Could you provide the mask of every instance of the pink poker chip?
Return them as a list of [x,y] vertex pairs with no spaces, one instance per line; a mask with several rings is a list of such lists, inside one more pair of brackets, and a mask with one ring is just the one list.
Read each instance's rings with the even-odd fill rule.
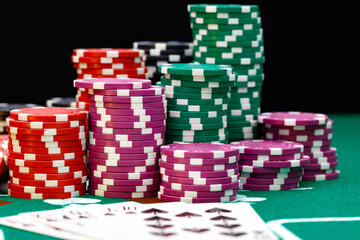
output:
[[122,167],[114,166],[110,166],[100,165],[92,163],[89,163],[88,166],[89,170],[101,171],[106,172],[125,173],[140,173],[156,171],[160,170],[158,169],[160,168],[156,165],[148,166],[124,166],[126,167],[120,166]]
[[161,193],[162,192],[158,192],[157,197],[161,200],[169,202],[177,202],[196,203],[215,203],[219,202],[220,203],[227,202],[231,202],[236,200],[237,195],[235,194],[231,196],[212,198],[199,198],[183,197],[173,196]]
[[207,165],[198,166],[182,164],[173,163],[163,162],[165,161],[160,161],[159,164],[159,166],[166,169],[182,171],[199,171],[206,172],[211,171],[209,172],[215,171],[213,172],[220,171],[228,170],[232,169],[236,169],[238,168],[238,164],[237,163],[227,164]]
[[102,108],[91,106],[89,108],[89,112],[91,113],[109,115],[114,116],[141,116],[159,114],[165,114],[166,112],[166,108],[159,108],[139,109],[126,109],[106,108]]
[[338,163],[338,161],[334,161],[332,162],[328,162],[313,164],[308,164],[305,166],[304,167],[305,170],[323,170],[332,169],[336,167],[337,167]]
[[160,133],[150,134],[137,135],[117,134],[107,134],[97,133],[89,131],[89,139],[94,138],[98,140],[118,141],[141,141],[154,140],[163,139],[165,138],[165,134],[164,132]]
[[113,96],[93,95],[89,95],[89,100],[92,101],[104,102],[117,103],[121,103],[125,104],[128,103],[134,104],[139,103],[161,102],[164,102],[162,101],[166,100],[165,95],[147,96],[131,96],[127,97],[119,96]]
[[233,183],[239,181],[239,174],[235,175],[226,177],[212,178],[194,178],[178,177],[170,176],[163,174],[161,174],[162,185],[166,184],[168,188],[171,188],[176,189],[176,184],[200,185],[223,184]]
[[160,146],[139,147],[112,147],[100,146],[96,145],[88,144],[88,150],[96,152],[108,153],[111,154],[142,154],[144,153],[159,152]]
[[74,87],[80,88],[93,89],[107,90],[108,89],[137,89],[150,88],[151,86],[151,80],[143,79],[126,78],[122,79],[118,78],[94,78],[89,79],[78,79],[74,80]]
[[165,120],[166,118],[166,113],[154,115],[136,116],[122,116],[110,115],[102,114],[90,113],[89,116],[90,119],[95,120],[105,121],[116,122],[145,122],[158,121]]
[[339,177],[340,171],[338,170],[334,170],[333,172],[320,174],[304,174],[302,181],[321,181],[337,179]]
[[159,171],[148,172],[134,173],[122,173],[108,172],[102,171],[90,170],[90,176],[93,176],[101,178],[105,178],[129,180],[135,180],[149,178],[156,178],[160,177],[160,175]]
[[240,189],[243,190],[262,191],[271,191],[288,190],[293,189],[298,187],[300,185],[297,183],[280,185],[272,184],[274,185],[268,185],[250,184],[246,184],[240,183],[239,186]]
[[[96,158],[108,160],[120,160],[118,161],[127,160],[125,161],[132,160],[144,160],[160,158],[159,157],[160,154],[157,152],[141,153],[137,154],[131,153],[132,154],[120,153],[112,153],[100,152],[89,150],[88,152],[89,158]],[[101,150],[103,149],[98,149]]]
[[139,192],[128,192],[110,191],[104,191],[99,189],[89,188],[88,191],[91,195],[99,196],[103,197],[118,198],[131,198],[129,199],[138,198],[143,198],[152,197],[156,196],[157,192],[158,191]]
[[98,184],[91,181],[90,180],[89,187],[89,188],[96,189],[104,191],[115,192],[146,192],[157,191],[159,188],[159,184],[149,185],[128,186],[124,185],[124,186],[119,185],[115,186],[110,185]]
[[89,121],[89,125],[92,126],[107,128],[122,129],[136,129],[149,128],[153,128],[165,126],[165,120],[156,121],[148,122],[118,122],[108,121],[94,120],[90,119]]
[[234,163],[238,162],[239,158],[239,156],[234,156],[226,158],[207,159],[197,158],[179,158],[163,155],[162,154],[161,159],[163,162],[174,163],[192,165],[196,165],[200,166],[207,165],[228,164]]
[[164,87],[158,86],[153,86],[153,84],[150,88],[142,89],[111,89],[107,90],[89,89],[88,90],[89,95],[94,95],[113,96],[117,96],[124,97],[129,96],[127,97],[136,96],[155,96],[164,94]]
[[238,174],[238,170],[237,169],[233,169],[218,171],[190,171],[174,170],[161,167],[160,168],[160,173],[163,174],[170,176],[186,178],[213,178],[226,177],[233,176]]
[[325,125],[328,119],[328,117],[324,114],[315,113],[299,112],[265,112],[267,113],[262,113],[258,115],[258,119],[259,123],[267,124],[280,125],[288,126],[307,125]]
[[161,185],[168,188],[173,189],[185,191],[200,191],[215,192],[229,190],[233,189],[237,189],[239,185],[238,181],[234,182],[228,183],[221,184],[223,183],[215,184],[201,184],[203,185],[197,184],[181,184],[177,183],[161,182]]
[[89,106],[92,107],[102,108],[121,109],[132,109],[136,110],[145,109],[151,109],[164,108],[167,106],[167,102],[166,101],[141,103],[124,103],[108,102],[90,101]]
[[165,186],[160,186],[159,192],[163,194],[164,194],[172,196],[181,197],[200,198],[213,198],[231,196],[237,193],[239,189],[237,188],[232,189],[223,191],[212,192],[204,191],[189,191],[177,190],[169,188],[163,187]]
[[304,170],[303,169],[299,169],[296,171],[281,173],[258,173],[244,172],[240,172],[240,177],[244,177],[259,178],[265,178],[267,179],[272,178],[270,179],[277,178],[285,179],[288,178],[299,177],[303,175],[304,174]]
[[166,128],[165,126],[150,128],[113,128],[99,127],[91,125],[89,125],[89,130],[96,133],[109,134],[118,134],[133,135],[152,134],[161,133],[165,132]]
[[301,167],[306,165],[310,163],[310,157],[309,157],[305,155],[303,158],[299,159],[290,160],[278,161],[266,161],[246,160],[240,160],[239,164],[257,167],[273,168],[292,167]]
[[142,179],[138,180],[123,180],[107,178],[97,178],[99,177],[90,176],[89,179],[90,182],[97,184],[107,185],[114,186],[141,186],[158,184],[160,183],[160,179],[159,177],[155,178]]
[[302,153],[304,150],[304,145],[298,143],[287,141],[262,140],[243,140],[245,141],[233,142],[230,144],[232,145],[239,148],[240,154],[253,154],[276,155],[293,154]]
[[274,168],[264,167],[258,167],[242,164],[240,160],[239,162],[239,172],[259,173],[286,173],[300,170],[303,167],[286,167],[278,168],[272,167]]
[[258,178],[244,177],[240,177],[239,182],[245,184],[250,184],[269,185],[277,185],[292,184],[297,183],[301,181],[301,177],[287,178]]

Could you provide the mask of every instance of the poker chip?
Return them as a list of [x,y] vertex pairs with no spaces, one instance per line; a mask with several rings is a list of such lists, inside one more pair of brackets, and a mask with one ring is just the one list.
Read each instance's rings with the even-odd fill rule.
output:
[[7,151],[8,147],[8,139],[9,139],[8,135],[0,135],[0,181],[7,181],[8,177],[7,171],[8,173],[8,166],[7,168],[8,163],[8,159],[7,155],[8,155]]
[[125,193],[130,192],[128,193],[135,192],[147,192],[156,191],[160,188],[159,187],[157,184],[151,185],[147,185],[141,186],[143,185],[135,186],[117,186],[92,183],[88,186],[90,187],[88,188],[95,189],[106,192],[123,192]]
[[88,191],[91,194],[97,196],[113,198],[128,198],[132,199],[137,198],[143,198],[152,197],[156,196],[157,192],[157,191],[138,192],[129,192],[111,191],[105,191],[98,189],[89,188]]
[[[164,201],[183,201],[183,198],[193,199],[198,199],[194,202],[207,202],[222,201],[227,202],[233,199],[229,198],[238,192],[239,186],[238,166],[239,150],[228,144],[219,144],[203,142],[196,142],[192,143],[175,143],[161,146],[161,156],[159,160],[159,165],[161,180],[160,188],[158,192],[158,197]],[[161,198],[161,196],[170,196],[168,197]]]
[[133,49],[142,49],[146,52],[145,62],[148,69],[149,74],[149,78],[154,84],[160,80],[161,73],[159,72],[157,68],[159,64],[174,63],[189,63],[193,61],[193,42],[165,41],[142,41],[138,42],[133,42]]
[[334,170],[334,171],[330,173],[321,174],[307,174],[303,176],[302,181],[323,181],[337,179],[339,177],[340,171],[338,170]]
[[129,57],[141,57],[145,55],[145,51],[141,50],[129,49],[120,49],[112,48],[114,49],[109,49],[103,48],[105,49],[74,49],[73,51],[73,55],[80,57],[106,57],[110,58]]
[[15,109],[11,111],[9,116],[6,120],[7,128],[9,132],[8,157],[8,165],[10,178],[9,185],[9,195],[21,198],[68,198],[85,194],[86,190],[87,172],[88,172],[86,158],[86,135],[85,126],[87,119],[87,113],[78,109],[63,107],[39,107],[37,108],[31,108]]
[[190,20],[190,26],[192,30],[194,46],[194,63],[218,65],[229,65],[237,75],[233,85],[229,88],[228,123],[229,141],[238,141],[248,139],[259,139],[262,133],[257,126],[245,129],[240,129],[241,122],[231,117],[235,116],[238,117],[251,116],[254,120],[260,112],[261,99],[260,94],[264,78],[263,71],[263,65],[265,61],[263,33],[259,9],[257,5],[219,4],[189,4],[188,9]]
[[151,81],[142,79],[127,79],[107,78],[103,78],[101,79],[78,79],[74,80],[74,86],[79,88],[94,89],[106,90],[109,89],[136,89],[149,88],[151,85]]
[[214,203],[221,202],[219,203],[226,202],[231,202],[236,200],[236,194],[232,195],[232,196],[208,198],[199,198],[183,197],[173,196],[161,193],[162,192],[158,192],[157,197],[161,200],[169,202],[177,202],[196,203]]
[[297,188],[299,185],[299,183],[287,184],[274,184],[266,185],[254,184],[240,183],[239,186],[240,189],[243,190],[262,191],[273,191],[288,190]]
[[[280,141],[292,141],[304,145],[304,154],[310,157],[310,163],[304,166],[304,173],[303,177],[304,181],[315,181],[335,179],[339,177],[339,172],[336,174],[333,173],[338,165],[338,157],[336,153],[336,148],[331,147],[331,144],[333,136],[333,121],[326,115],[321,113],[301,112],[266,112],[258,115],[258,121],[263,125],[264,139],[270,139]],[[327,177],[328,173],[318,172],[328,170],[333,174]],[[319,175],[318,178],[313,175]]]
[[96,184],[106,185],[113,186],[143,186],[159,184],[160,182],[160,178],[152,178],[136,180],[122,180],[116,179],[100,178],[92,176],[89,177],[89,178],[91,182],[95,183]]

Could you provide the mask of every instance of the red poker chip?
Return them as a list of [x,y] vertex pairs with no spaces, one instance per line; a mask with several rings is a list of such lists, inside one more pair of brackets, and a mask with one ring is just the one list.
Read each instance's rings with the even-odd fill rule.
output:
[[86,168],[86,163],[82,163],[82,164],[70,166],[62,167],[53,167],[49,168],[37,167],[21,167],[9,164],[8,168],[12,171],[22,173],[36,174],[38,173],[51,174],[70,173],[85,170]]
[[110,58],[129,57],[141,57],[145,55],[145,51],[141,49],[130,49],[122,48],[124,49],[118,48],[88,48],[86,49],[74,49],[73,51],[73,55],[75,55],[79,57],[106,57]]
[[117,58],[97,57],[80,57],[73,55],[71,57],[71,61],[74,63],[93,63],[104,64],[123,63],[139,63],[144,61],[144,58],[142,57],[125,57]]
[[11,165],[22,167],[28,167],[43,168],[62,167],[77,165],[81,164],[86,162],[86,157],[73,159],[65,160],[40,161],[28,160],[16,159],[12,158],[8,157],[8,163]]
[[72,192],[84,189],[86,188],[86,184],[82,183],[81,184],[64,186],[56,187],[46,187],[28,186],[24,186],[15,184],[11,182],[9,182],[8,185],[9,189],[20,192],[31,193],[48,193],[52,194],[57,193],[61,193]]
[[10,182],[11,182],[18,185],[27,186],[46,187],[57,187],[64,186],[75,185],[79,184],[86,183],[88,179],[88,176],[79,177],[79,178],[60,180],[32,180],[16,178],[12,177],[10,178]]
[[65,122],[79,120],[85,120],[87,117],[87,112],[82,111],[78,109],[73,108],[55,107],[38,107],[36,108],[27,108],[17,109],[10,111],[10,118],[21,121],[33,121],[56,122]]
[[48,142],[57,142],[68,141],[77,140],[86,139],[87,135],[87,132],[78,132],[80,133],[61,135],[46,135],[48,136],[40,135],[30,135],[14,134],[10,134],[10,137],[15,140],[31,141]]
[[28,193],[20,192],[12,190],[9,187],[8,191],[8,195],[13,197],[27,199],[64,199],[71,198],[84,195],[86,193],[86,189],[82,189],[78,191],[63,193],[49,194],[43,193],[45,194],[37,193]]
[[86,151],[82,151],[69,153],[59,154],[35,154],[17,153],[12,151],[8,151],[8,156],[16,159],[29,160],[43,161],[58,160],[63,160],[79,158],[86,156]]
[[7,131],[12,134],[27,135],[63,135],[74,134],[78,133],[85,132],[85,126],[74,127],[68,128],[59,128],[39,129],[22,128],[12,127],[8,127],[7,125]]
[[104,69],[102,68],[111,69],[129,69],[136,68],[145,67],[145,62],[133,63],[121,63],[107,64],[89,63],[83,63],[79,62],[81,63],[74,63],[73,66],[74,68],[81,69]]
[[29,173],[23,173],[15,171],[10,170],[9,173],[10,177],[15,177],[15,178],[40,181],[59,180],[65,180],[69,179],[80,178],[88,175],[89,171],[87,168],[82,170],[68,173],[48,174],[41,173],[37,174]]
[[10,138],[8,143],[14,146],[28,147],[35,148],[54,148],[69,147],[81,145],[86,144],[86,139],[73,140],[57,142],[48,142],[32,141],[28,141],[18,140]]
[[84,151],[86,150],[86,146],[85,144],[77,146],[68,147],[52,148],[42,148],[38,147],[36,148],[24,147],[16,146],[9,144],[9,151],[15,152],[18,153],[24,153],[43,154],[62,154],[76,152]]
[[82,126],[86,125],[84,120],[78,121],[79,120],[74,121],[62,122],[44,122],[38,121],[28,122],[15,120],[10,118],[6,118],[6,122],[7,126],[12,127],[30,129],[39,129],[56,128],[54,129],[63,128],[70,128]]

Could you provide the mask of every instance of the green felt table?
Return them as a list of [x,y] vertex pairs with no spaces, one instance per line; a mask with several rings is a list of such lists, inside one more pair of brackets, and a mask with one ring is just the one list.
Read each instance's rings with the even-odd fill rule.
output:
[[[239,191],[237,200],[251,203],[253,207],[273,231],[283,239],[360,239],[360,178],[359,174],[360,162],[360,114],[327,114],[334,122],[334,132],[332,146],[337,148],[339,164],[337,168],[341,171],[340,177],[335,180],[316,182],[301,182],[300,187],[294,190],[269,192],[263,191]],[[56,204],[41,200],[27,200],[14,198],[4,195],[0,195],[0,217],[13,215],[24,212],[54,209],[64,207],[72,201],[58,201]],[[3,234],[5,239],[52,239],[52,238],[3,226],[0,226],[0,240]],[[104,204],[125,201],[124,199],[117,199],[97,197],[87,195],[71,200],[81,204],[95,202]],[[140,202],[157,202],[156,198],[150,199],[141,199]]]

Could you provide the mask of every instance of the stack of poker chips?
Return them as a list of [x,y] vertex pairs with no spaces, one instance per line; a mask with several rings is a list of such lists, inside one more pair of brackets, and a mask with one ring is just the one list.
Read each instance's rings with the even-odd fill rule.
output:
[[240,155],[239,166],[240,182],[239,187],[243,190],[268,191],[287,190],[297,188],[304,172],[303,167],[310,163],[310,157],[304,155],[304,146],[298,143],[285,141],[259,140],[242,140],[244,141],[234,142],[230,144],[239,147]]
[[165,145],[161,147],[161,158],[159,162],[161,177],[161,182],[160,189],[158,193],[158,198],[165,201],[172,202],[203,203],[218,202],[230,202],[235,200],[239,187],[238,163],[239,151],[237,147],[234,147],[229,144],[201,143],[175,143],[173,144]]
[[336,148],[330,146],[333,134],[333,121],[329,119],[327,115],[318,113],[300,112],[271,112],[269,113],[261,113],[258,117],[259,123],[264,123],[264,138],[268,139],[292,141],[300,143],[304,145],[304,154],[310,156],[310,163],[303,167],[305,171],[302,180],[305,181],[318,181],[329,180],[338,178],[340,172],[334,168],[338,165],[336,150]]
[[234,70],[238,75],[237,80],[232,88],[230,92],[228,122],[229,140],[234,141],[248,139],[260,138],[261,134],[259,130],[256,118],[260,112],[261,94],[261,89],[264,78],[263,70],[264,56],[264,51],[263,34],[260,15],[258,6],[254,5],[218,4],[198,4],[194,5],[188,5],[188,9],[194,41],[194,62],[213,64],[226,64],[232,66]]
[[213,142],[228,143],[227,121],[228,99],[228,93],[229,87],[233,85],[236,76],[233,72],[231,67],[206,64],[195,64],[191,63],[183,64],[178,64],[165,64],[159,66],[159,72],[165,74],[158,85],[165,87],[165,92],[168,103],[167,108],[166,143],[183,142]]
[[55,107],[44,107],[42,108],[28,108],[12,110],[9,117],[6,120],[9,134],[8,155],[8,164],[10,179],[8,186],[8,194],[13,197],[33,199],[62,198],[69,198],[82,195],[86,193],[86,185],[88,170],[86,164],[86,143],[85,120],[88,114],[78,109]]
[[145,50],[146,55],[146,59],[145,63],[149,73],[149,78],[152,82],[154,84],[159,81],[162,74],[158,72],[158,66],[162,64],[175,63],[189,63],[193,61],[193,42],[168,41],[142,41],[138,42],[133,42],[133,49],[141,49]]
[[46,107],[68,107],[75,108],[76,106],[76,99],[73,97],[52,97],[54,98],[47,99],[46,102]]
[[141,198],[155,196],[159,188],[160,178],[158,160],[160,153],[160,147],[164,142],[166,111],[166,104],[163,87],[152,86],[150,80],[136,79],[101,78],[99,79],[80,79],[74,80],[74,86],[88,89],[90,103],[89,112],[89,137],[88,148],[89,184],[89,193],[98,196],[121,198]]
[[7,163],[7,159],[8,139],[8,135],[6,134],[2,134],[4,135],[0,135],[0,193],[6,193],[8,186],[7,188],[7,184],[9,177]]
[[[126,49],[120,49],[112,48],[106,49],[91,48],[87,49],[74,49],[70,60],[73,62],[73,66],[77,71],[77,79],[86,78],[135,78],[144,79],[148,78],[144,57],[146,52],[142,50]],[[88,110],[88,105],[89,103],[86,89],[79,88],[76,97],[76,103],[78,108]]]

